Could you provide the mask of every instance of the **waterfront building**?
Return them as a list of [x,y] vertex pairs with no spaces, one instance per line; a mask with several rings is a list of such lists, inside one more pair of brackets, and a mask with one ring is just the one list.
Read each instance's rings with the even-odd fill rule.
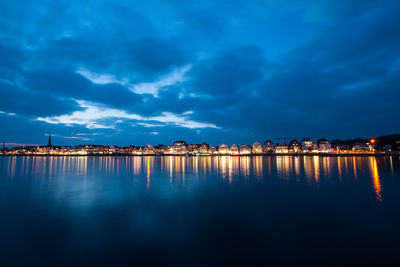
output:
[[239,147],[239,152],[241,155],[244,154],[251,154],[252,151],[251,148],[247,145],[244,144]]
[[172,150],[172,154],[187,154],[188,152],[188,146],[186,142],[184,141],[176,141],[173,143]]
[[190,154],[196,154],[200,153],[200,145],[198,144],[187,144],[187,153]]
[[230,150],[228,146],[224,144],[221,144],[218,149],[219,154],[226,155],[226,154],[230,154]]
[[208,144],[204,142],[199,146],[199,153],[204,155],[209,154],[209,148],[210,148]]
[[318,142],[318,144],[319,152],[326,153],[330,153],[334,150],[332,150],[332,146],[330,142],[325,139],[320,139]]
[[237,146],[238,145],[233,144],[230,148],[231,154],[235,155],[239,154],[239,150]]
[[140,147],[135,147],[132,152],[133,152],[134,155],[142,155],[143,153],[143,149]]
[[278,153],[287,153],[289,152],[288,147],[289,146],[285,143],[280,143],[276,144],[275,148],[275,152]]
[[270,153],[274,151],[275,147],[273,143],[269,140],[268,140],[264,142],[263,147],[263,152],[266,153]]
[[255,154],[262,154],[263,152],[262,148],[260,143],[256,141],[256,142],[253,143],[252,148],[252,153]]
[[295,139],[291,140],[288,146],[288,152],[291,153],[297,153],[301,152],[301,146],[299,142]]
[[302,141],[302,148],[303,152],[309,153],[312,152],[318,152],[318,145],[317,141],[313,141],[308,138],[304,138]]
[[372,151],[372,148],[370,144],[366,142],[358,142],[353,145],[352,151],[357,152],[368,152]]
[[210,147],[209,152],[211,154],[218,154],[218,151],[216,147],[215,146],[211,146],[213,147]]
[[147,155],[154,154],[155,154],[155,150],[154,147],[150,146],[152,145],[148,145],[146,146],[145,146],[143,150],[143,154]]

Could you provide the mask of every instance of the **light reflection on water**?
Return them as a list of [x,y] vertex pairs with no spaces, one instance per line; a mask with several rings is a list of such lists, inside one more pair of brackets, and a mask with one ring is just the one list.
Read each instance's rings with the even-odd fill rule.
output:
[[383,261],[394,263],[393,255],[398,256],[400,233],[398,229],[400,218],[397,211],[400,203],[400,157],[342,157],[300,156],[219,156],[213,157],[139,156],[133,157],[0,157],[0,264],[12,266],[115,266],[168,265],[193,266],[193,259],[205,259],[198,266],[216,266],[239,262],[248,267],[251,258],[265,266],[267,258],[281,265],[301,265],[315,259],[319,260],[317,266],[325,265],[327,259],[336,261],[338,266],[348,261],[348,255],[354,255],[354,262],[359,263],[360,259],[370,263],[372,254],[379,264]]
[[162,157],[144,156],[135,157],[9,157],[5,157],[2,162],[2,173],[7,172],[7,177],[12,180],[17,176],[22,177],[31,177],[35,179],[44,178],[60,178],[68,176],[85,177],[89,174],[101,175],[107,177],[117,177],[122,175],[140,178],[145,175],[147,191],[152,187],[152,176],[165,177],[170,184],[179,181],[183,186],[187,182],[194,185],[199,178],[204,180],[211,175],[230,184],[253,179],[260,181],[274,177],[286,180],[294,180],[298,182],[304,182],[309,185],[318,187],[321,182],[327,182],[334,177],[339,183],[343,183],[343,177],[352,178],[356,183],[360,173],[369,175],[371,181],[371,185],[378,201],[383,201],[384,190],[380,178],[380,168],[390,169],[390,174],[394,175],[393,162],[400,158],[388,157],[390,158],[360,157],[279,156],[270,157],[256,156],[245,156],[237,157],[233,156],[197,157],[166,156]]

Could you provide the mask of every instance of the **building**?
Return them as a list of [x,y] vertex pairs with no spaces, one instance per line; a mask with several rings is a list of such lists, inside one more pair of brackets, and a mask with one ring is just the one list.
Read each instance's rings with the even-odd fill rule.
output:
[[331,143],[325,139],[320,139],[318,142],[318,146],[319,152],[324,153],[331,153],[333,151]]
[[318,145],[317,141],[313,141],[308,138],[304,138],[302,141],[302,148],[303,152],[309,153],[312,152],[318,152]]
[[263,149],[262,147],[264,153],[271,153],[273,152],[275,148],[273,143],[269,140],[268,140],[264,142],[263,147]]
[[218,151],[216,147],[215,146],[211,146],[213,147],[210,147],[209,152],[211,154],[218,154]]
[[239,147],[239,152],[241,155],[244,154],[251,154],[252,151],[250,147],[244,144]]
[[301,152],[301,146],[299,142],[295,139],[291,140],[288,146],[288,152],[293,153],[297,153]]
[[239,150],[237,146],[238,145],[233,144],[230,148],[231,154],[235,155],[239,154]]
[[148,155],[155,154],[155,150],[154,147],[150,146],[152,145],[149,145],[145,146],[143,150],[143,154]]
[[287,153],[289,152],[288,147],[289,146],[285,143],[278,143],[275,147],[275,152],[278,153]]
[[187,154],[188,152],[188,146],[186,142],[184,141],[175,141],[172,146],[171,149],[171,154]]
[[255,142],[254,144],[253,142],[252,149],[252,153],[255,154],[262,154],[263,152],[261,145],[259,142]]
[[231,151],[230,150],[228,146],[224,144],[221,144],[218,149],[219,154],[226,155],[226,154],[230,154]]
[[201,154],[205,154],[203,155],[208,154],[209,154],[209,145],[207,143],[203,142],[199,147],[199,153]]
[[366,142],[358,142],[354,144],[352,150],[354,152],[370,152],[372,150],[370,144]]

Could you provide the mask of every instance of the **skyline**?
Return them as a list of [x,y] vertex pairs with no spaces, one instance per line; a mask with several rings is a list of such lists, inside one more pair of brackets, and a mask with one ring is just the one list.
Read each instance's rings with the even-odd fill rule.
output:
[[400,5],[397,1],[304,1],[298,0],[281,3],[269,1],[204,1],[197,3],[182,1],[150,1],[140,4],[123,1],[99,1],[95,3],[84,1],[17,1],[0,2],[0,140],[9,143],[34,144],[47,133],[52,132],[60,145],[90,144],[112,144],[116,145],[173,143],[177,138],[194,143],[208,142],[216,145],[221,143],[250,144],[254,141],[286,137],[290,139],[311,138],[366,138],[400,133],[398,121],[400,92],[400,35],[398,30]]

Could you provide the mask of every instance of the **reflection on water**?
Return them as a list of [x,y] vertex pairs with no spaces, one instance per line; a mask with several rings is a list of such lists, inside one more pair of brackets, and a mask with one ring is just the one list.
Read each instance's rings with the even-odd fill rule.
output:
[[3,176],[11,180],[17,177],[30,177],[34,179],[53,178],[62,178],[68,176],[78,177],[83,179],[90,174],[113,178],[122,175],[131,176],[135,183],[141,183],[145,177],[146,190],[150,190],[153,182],[153,176],[164,178],[170,184],[195,184],[201,180],[214,179],[220,179],[230,184],[235,183],[241,183],[247,180],[261,181],[276,178],[295,181],[318,187],[321,183],[337,181],[339,184],[350,181],[357,182],[362,177],[369,177],[372,182],[372,188],[378,201],[383,201],[383,187],[378,168],[387,168],[394,175],[394,164],[398,164],[399,158],[393,157],[386,158],[364,157],[331,157],[309,156],[247,156],[237,157],[233,156],[197,157],[171,156],[157,157],[148,156],[142,157],[136,157],[7,157],[3,158],[0,165]]
[[377,162],[375,158],[370,158],[371,162],[371,169],[373,181],[373,185],[376,193],[377,199],[378,201],[382,201],[382,195],[381,193],[382,189],[379,176]]

